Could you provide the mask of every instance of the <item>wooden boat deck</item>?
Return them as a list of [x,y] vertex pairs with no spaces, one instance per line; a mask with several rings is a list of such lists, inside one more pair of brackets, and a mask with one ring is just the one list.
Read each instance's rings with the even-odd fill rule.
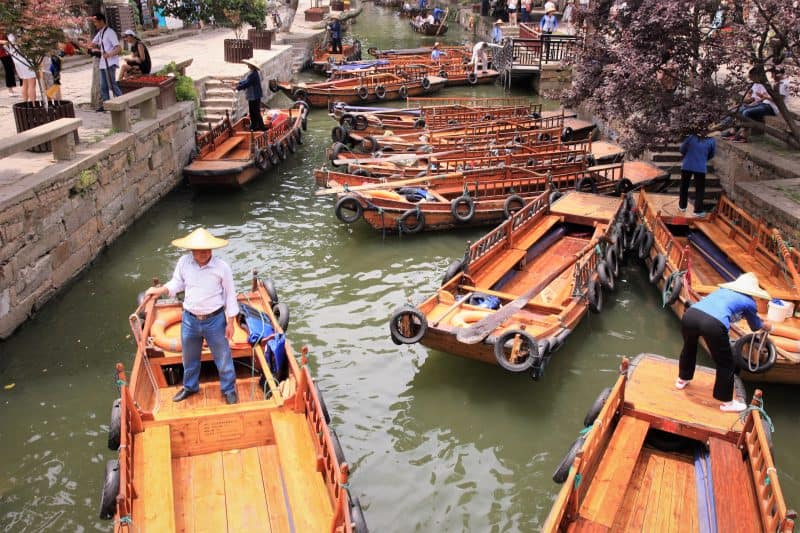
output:
[[597,161],[610,160],[616,161],[622,159],[625,155],[625,150],[617,144],[606,141],[594,141],[591,145],[591,151]]
[[552,214],[563,215],[570,221],[574,221],[579,223],[590,224],[595,221],[607,221],[613,219],[620,205],[620,198],[606,197],[588,193],[571,193],[560,198],[551,206],[550,211]]
[[[218,381],[205,383],[201,383],[199,392],[183,401],[177,403],[172,401],[172,397],[180,390],[181,385],[172,386],[160,389],[160,397],[159,408],[154,414],[155,420],[167,420],[182,416],[196,416],[207,409],[214,412],[215,408],[230,409],[221,393]],[[237,378],[236,388],[240,404],[252,403],[257,402],[261,408],[277,406],[277,402],[273,399],[263,400],[264,394],[258,383],[259,377],[251,378]]]
[[[648,183],[655,180],[668,178],[669,174],[657,166],[649,162],[637,160],[625,161],[623,167],[623,177],[631,181],[634,187]],[[677,211],[677,203],[675,208]]]
[[[675,195],[652,193],[648,193],[647,198],[648,202],[652,207],[656,213],[660,213],[660,217],[664,220],[666,224],[686,224],[688,220],[699,220],[693,213],[691,207],[685,212],[681,212],[678,207],[679,197]],[[625,168],[628,168],[629,162],[625,162]]]
[[[729,436],[734,432],[741,431],[742,427],[738,413],[726,413],[719,409],[719,401],[714,399],[710,392],[713,388],[715,374],[713,370],[705,367],[698,367],[693,380],[684,390],[678,390],[673,387],[678,373],[677,360],[648,358],[643,358],[629,378],[625,393],[626,411],[635,412],[634,416],[653,421],[660,420],[672,423],[676,426],[694,427],[721,436]],[[692,436],[692,431],[684,431],[688,436]]]
[[[571,236],[566,236],[555,243],[544,252],[529,262],[510,280],[503,286],[503,291],[512,294],[522,294],[546,274],[553,265],[561,264],[567,258],[573,257],[584,248],[591,238],[589,234],[586,238],[578,238]],[[568,278],[573,274],[569,268],[566,272]]]

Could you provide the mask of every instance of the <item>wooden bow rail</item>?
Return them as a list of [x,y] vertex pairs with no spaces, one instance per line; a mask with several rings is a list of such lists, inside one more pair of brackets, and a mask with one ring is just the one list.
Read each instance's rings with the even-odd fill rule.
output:
[[487,109],[502,107],[530,107],[531,111],[541,113],[541,104],[532,103],[528,98],[522,97],[501,97],[493,98],[471,97],[408,97],[406,108],[418,108],[423,109],[445,106],[458,106]]

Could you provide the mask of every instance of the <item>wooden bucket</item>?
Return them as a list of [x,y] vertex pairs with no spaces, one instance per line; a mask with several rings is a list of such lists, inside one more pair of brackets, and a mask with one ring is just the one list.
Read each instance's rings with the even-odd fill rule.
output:
[[253,57],[253,45],[248,39],[224,39],[224,58],[225,62],[238,63],[245,59],[249,59]]

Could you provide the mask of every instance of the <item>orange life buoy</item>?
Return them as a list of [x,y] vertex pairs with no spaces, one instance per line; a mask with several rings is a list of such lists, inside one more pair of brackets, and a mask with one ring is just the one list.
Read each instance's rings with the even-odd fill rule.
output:
[[453,326],[461,328],[469,327],[472,324],[481,320],[494,311],[490,310],[483,311],[473,310],[464,310],[455,315],[450,321]]
[[167,330],[172,326],[176,324],[180,324],[182,320],[182,308],[168,308],[170,309],[159,310],[150,330],[150,335],[155,345],[166,351],[178,353],[182,352],[182,347],[180,335],[176,337],[168,335]]

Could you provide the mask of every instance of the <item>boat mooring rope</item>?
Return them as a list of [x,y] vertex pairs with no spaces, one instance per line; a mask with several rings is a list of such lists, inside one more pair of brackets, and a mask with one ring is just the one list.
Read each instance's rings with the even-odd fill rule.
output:
[[133,529],[134,531],[138,531],[138,528],[134,523],[130,515],[125,515],[127,516],[120,517],[119,521],[120,527],[124,527]]
[[758,411],[761,416],[767,423],[769,427],[771,433],[774,433],[775,431],[774,425],[770,417],[766,412],[764,408],[764,401],[763,397],[761,398],[753,398],[759,404],[755,405],[750,405],[743,411],[739,414],[738,421],[744,424],[747,417],[751,411]]

